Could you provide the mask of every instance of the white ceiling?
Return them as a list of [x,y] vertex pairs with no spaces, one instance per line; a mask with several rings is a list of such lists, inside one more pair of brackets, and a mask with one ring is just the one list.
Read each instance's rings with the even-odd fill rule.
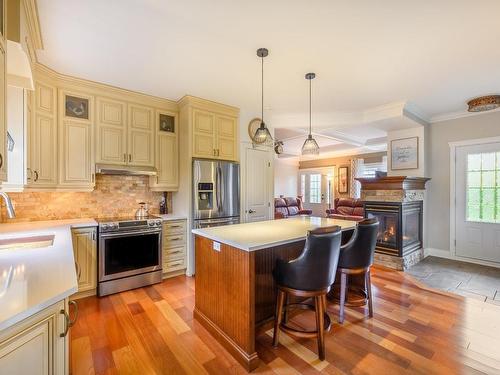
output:
[[313,125],[319,129],[345,132],[357,125],[365,127],[346,134],[356,138],[376,138],[388,129],[406,121],[405,115],[377,118],[374,113],[395,105],[428,120],[444,114],[466,110],[465,102],[471,97],[500,91],[500,29],[499,24],[500,0],[425,0],[419,1],[379,0],[338,1],[330,0],[305,1],[301,0],[249,1],[219,0],[109,0],[37,0],[45,49],[38,54],[41,62],[60,72],[176,100],[186,93],[237,106],[246,113],[258,115],[260,110],[260,63],[254,52],[258,47],[267,47],[271,52],[265,60],[266,119],[275,128],[307,128],[308,86],[303,74],[313,70],[318,76],[313,82]]

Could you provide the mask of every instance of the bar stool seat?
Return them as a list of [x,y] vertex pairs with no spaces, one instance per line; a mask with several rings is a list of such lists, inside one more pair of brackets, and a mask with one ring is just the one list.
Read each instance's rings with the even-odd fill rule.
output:
[[[278,288],[274,327],[273,346],[277,347],[279,343],[279,330],[297,337],[309,338],[316,337],[318,342],[318,355],[321,361],[325,359],[324,333],[329,331],[331,327],[331,321],[326,311],[326,296],[334,282],[340,250],[341,234],[340,227],[334,225],[333,227],[319,228],[308,233],[303,251],[299,257],[288,262],[278,259],[273,275]],[[289,325],[286,314],[288,310],[295,308],[315,310],[316,320],[316,330],[300,330]],[[289,295],[301,298],[310,298],[314,299],[314,305],[303,303],[285,303]]]

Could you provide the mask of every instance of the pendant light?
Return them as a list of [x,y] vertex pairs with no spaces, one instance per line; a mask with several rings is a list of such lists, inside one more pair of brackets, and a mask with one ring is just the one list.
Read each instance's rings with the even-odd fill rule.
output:
[[264,119],[264,57],[268,56],[269,51],[265,48],[259,48],[257,51],[257,56],[261,58],[261,122],[259,127],[256,131],[252,139],[254,143],[259,144],[263,144],[271,146],[274,144],[273,139],[268,129],[265,124]]
[[306,79],[309,80],[309,134],[302,147],[302,155],[319,155],[319,147],[316,141],[312,136],[312,81],[315,77],[315,73],[307,73],[305,76]]

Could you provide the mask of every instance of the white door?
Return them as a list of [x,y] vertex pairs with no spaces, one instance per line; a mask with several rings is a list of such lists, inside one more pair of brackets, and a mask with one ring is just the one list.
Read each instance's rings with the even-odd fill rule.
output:
[[329,169],[327,170],[313,170],[301,171],[299,174],[299,190],[303,198],[303,203],[304,209],[308,209],[312,210],[312,215],[315,216],[326,217],[326,210],[329,208],[330,204],[333,200],[333,183],[332,185],[333,177],[333,169]]
[[455,188],[456,194],[456,255],[485,261],[500,262],[500,143],[491,143],[487,144],[456,147],[456,184]]
[[246,148],[245,153],[245,176],[244,180],[245,196],[245,205],[244,218],[246,222],[250,222],[266,220],[270,220],[271,204],[271,183],[272,179],[271,172],[271,168],[270,153],[265,150]]

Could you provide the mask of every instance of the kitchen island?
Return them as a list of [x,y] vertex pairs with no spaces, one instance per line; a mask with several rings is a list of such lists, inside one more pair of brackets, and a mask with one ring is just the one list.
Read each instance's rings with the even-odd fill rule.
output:
[[255,349],[255,340],[256,330],[272,320],[274,316],[276,290],[271,272],[278,258],[287,259],[294,259],[302,252],[307,231],[320,227],[339,225],[343,231],[355,229],[356,222],[343,220],[303,216],[294,218],[249,223],[193,230],[195,237],[196,268],[195,287],[195,302],[194,317],[250,372],[258,366],[259,359]]

